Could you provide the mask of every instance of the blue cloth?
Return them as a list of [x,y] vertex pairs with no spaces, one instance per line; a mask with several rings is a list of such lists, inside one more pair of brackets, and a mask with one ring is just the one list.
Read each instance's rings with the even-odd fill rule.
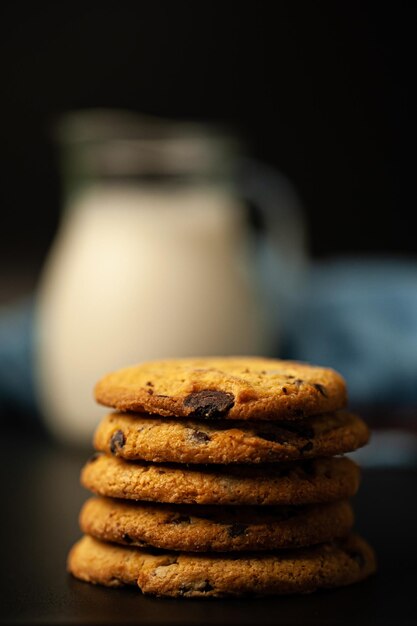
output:
[[385,258],[371,259],[342,258],[316,264],[312,266],[304,288],[297,296],[292,304],[292,315],[288,317],[285,335],[288,342],[288,357],[333,367],[342,373],[347,381],[350,401],[360,404],[370,404],[417,405],[417,262]]
[[9,410],[17,411],[31,418],[36,418],[37,410],[33,365],[34,361],[33,348],[33,315],[34,305],[32,299],[28,298],[15,303],[11,306],[0,308],[0,413]]

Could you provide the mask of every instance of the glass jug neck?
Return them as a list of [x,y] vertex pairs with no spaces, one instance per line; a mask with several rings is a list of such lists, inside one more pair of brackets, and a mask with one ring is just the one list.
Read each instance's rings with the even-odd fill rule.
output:
[[62,168],[65,192],[69,192],[89,184],[139,184],[147,187],[168,188],[183,186],[219,185],[229,186],[234,177],[236,158],[240,151],[239,141],[228,132],[204,124],[187,122],[177,122],[142,116],[132,112],[108,110],[91,110],[68,113],[60,122],[57,133],[62,155]]

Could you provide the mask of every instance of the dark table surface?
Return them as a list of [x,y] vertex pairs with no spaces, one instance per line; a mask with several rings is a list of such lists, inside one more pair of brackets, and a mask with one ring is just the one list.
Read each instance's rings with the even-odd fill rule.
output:
[[79,471],[88,454],[67,450],[42,438],[3,433],[0,460],[4,498],[1,515],[1,541],[0,622],[8,624],[112,624],[135,623],[146,625],[255,624],[364,624],[387,625],[417,624],[417,469],[365,469],[359,494],[354,499],[357,530],[365,536],[377,551],[379,566],[378,574],[363,583],[348,587],[309,595],[238,600],[180,600],[145,597],[136,589],[108,589],[79,582],[66,573],[65,564],[68,549],[80,535],[77,519],[81,504],[89,495],[79,486]]

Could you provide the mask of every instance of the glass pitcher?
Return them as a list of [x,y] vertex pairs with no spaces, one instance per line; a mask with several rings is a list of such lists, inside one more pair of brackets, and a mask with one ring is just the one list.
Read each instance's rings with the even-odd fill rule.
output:
[[[301,275],[305,257],[301,215],[277,174],[260,175],[253,163],[243,162],[240,144],[234,137],[197,123],[176,123],[120,111],[92,110],[69,113],[59,126],[64,190],[64,207],[60,228],[47,259],[38,289],[36,311],[36,378],[40,407],[49,428],[60,440],[90,446],[92,431],[105,410],[96,405],[91,394],[96,380],[109,371],[146,360],[189,356],[270,354],[276,348],[279,335],[279,314],[268,301],[265,273],[270,275],[283,295],[290,282],[293,289]],[[256,203],[266,214],[265,245],[256,244],[247,223],[246,199]]]

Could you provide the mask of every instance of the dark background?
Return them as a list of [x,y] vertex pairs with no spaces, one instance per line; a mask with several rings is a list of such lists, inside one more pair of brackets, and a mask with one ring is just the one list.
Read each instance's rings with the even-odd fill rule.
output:
[[[141,112],[177,118],[193,118],[230,123],[247,138],[252,153],[280,169],[293,182],[301,198],[309,230],[311,256],[322,260],[343,253],[386,254],[417,258],[416,231],[413,218],[416,204],[415,163],[415,103],[410,96],[415,82],[415,3],[348,1],[222,2],[65,2],[14,2],[0,4],[0,129],[1,187],[0,304],[32,287],[57,227],[61,202],[60,175],[50,126],[62,113],[71,109],[102,106],[130,108]],[[260,603],[181,604],[144,598],[134,592],[111,592],[70,579],[63,566],[70,546],[79,535],[77,516],[85,494],[76,479],[85,457],[33,437],[27,422],[35,419],[32,408],[19,423],[8,408],[2,423],[2,476],[12,473],[14,480],[4,480],[9,514],[1,516],[2,537],[15,539],[4,544],[1,621],[5,623],[117,623],[141,620],[143,624],[193,623],[242,623],[415,624],[416,507],[413,497],[417,477],[414,469],[365,469],[363,484],[355,504],[357,528],[376,548],[380,573],[362,585],[304,598],[273,599]],[[405,419],[390,410],[364,414],[371,425],[407,425],[408,431],[416,425],[415,403]],[[395,465],[404,453],[392,437],[377,445],[374,457]],[[6,431],[23,422],[30,435],[10,433]],[[18,377],[15,396],[24,399],[27,388]],[[410,435],[407,461],[412,465],[416,457]],[[414,374],[407,371],[410,388],[415,389]],[[404,342],[413,350],[406,328]],[[3,370],[13,369],[5,358]]]
[[65,110],[96,106],[125,107],[157,115],[229,122],[247,138],[252,153],[281,169],[294,183],[303,203],[310,232],[311,253],[315,259],[346,252],[416,254],[416,231],[410,224],[416,197],[414,177],[414,107],[410,97],[415,77],[415,3],[319,2],[200,3],[183,2],[35,3],[3,2],[1,8],[1,171],[0,202],[2,218],[1,271],[28,264],[34,273],[41,263],[57,226],[60,204],[60,179],[50,125]]

